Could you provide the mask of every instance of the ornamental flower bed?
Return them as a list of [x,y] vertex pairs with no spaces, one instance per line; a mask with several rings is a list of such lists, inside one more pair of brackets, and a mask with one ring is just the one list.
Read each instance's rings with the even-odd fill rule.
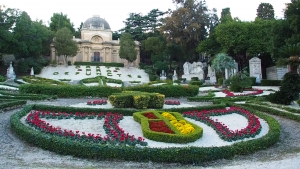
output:
[[229,97],[242,96],[257,95],[263,93],[263,90],[257,89],[245,89],[245,91],[253,91],[255,92],[247,93],[239,94],[235,94],[229,90],[222,90],[222,92],[226,94],[226,97]]
[[87,105],[106,105],[107,104],[107,100],[95,100],[93,101],[89,101],[88,100]]
[[149,123],[149,127],[152,131],[165,133],[174,134],[174,130],[173,132],[169,127],[163,120],[158,120],[160,121],[150,121]]
[[180,105],[180,101],[166,100],[164,103],[164,104],[169,105]]
[[[86,142],[93,142],[101,144],[126,145],[136,146],[135,145],[147,146],[147,142],[144,141],[145,139],[141,137],[136,138],[135,136],[125,132],[122,128],[118,125],[119,121],[123,119],[123,115],[117,113],[113,113],[109,112],[105,114],[101,112],[99,113],[83,113],[79,112],[73,113],[55,112],[45,111],[39,111],[33,110],[27,115],[26,121],[28,124],[36,129],[49,134],[64,137],[69,138],[75,141]],[[86,133],[78,130],[74,131],[53,126],[41,118],[50,119],[68,119],[72,118],[80,120],[81,119],[93,119],[95,118],[99,120],[104,120],[104,124],[103,127],[106,133],[106,135],[102,137],[100,134]]]
[[141,123],[143,134],[146,138],[157,141],[173,143],[184,143],[193,142],[202,137],[203,132],[202,128],[185,120],[181,114],[177,112],[173,112],[153,111],[149,112],[148,110],[144,112],[137,112],[133,113],[133,117],[135,121]]
[[[196,120],[205,123],[210,126],[216,131],[220,138],[226,141],[232,141],[241,140],[245,138],[247,138],[254,137],[260,133],[261,129],[261,127],[259,119],[253,114],[246,110],[242,109],[238,107],[231,107],[228,109],[224,109],[212,110],[206,111],[208,110],[198,111],[192,111],[184,112],[182,113],[184,117],[188,117]],[[242,129],[233,131],[229,129],[226,125],[216,120],[215,122],[210,116],[216,116],[228,114],[232,114],[230,113],[236,113],[241,115],[247,118],[248,120],[248,126]]]
[[145,112],[147,113],[143,113],[143,116],[147,117],[149,119],[159,119],[155,116],[157,115],[155,115],[151,112]]
[[192,125],[188,124],[185,120],[178,120],[171,114],[167,112],[163,112],[162,115],[165,118],[170,121],[170,123],[176,127],[178,131],[179,130],[181,134],[187,134],[192,133],[195,129]]

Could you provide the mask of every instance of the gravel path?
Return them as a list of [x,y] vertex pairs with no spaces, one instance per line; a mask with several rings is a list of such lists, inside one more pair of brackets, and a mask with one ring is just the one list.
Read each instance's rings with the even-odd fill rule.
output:
[[[52,152],[44,150],[28,144],[21,140],[10,131],[9,118],[15,112],[21,110],[20,108],[0,113],[0,168],[78,168],[144,168],[148,169],[159,168],[178,168],[182,169],[191,168],[226,168],[230,169],[253,168],[274,168],[279,169],[283,168],[296,169],[300,168],[300,130],[299,123],[294,121],[279,117],[273,116],[281,123],[282,131],[279,142],[267,150],[260,151],[250,155],[237,156],[230,160],[218,160],[211,162],[205,163],[201,166],[183,165],[179,164],[151,163],[153,162],[142,163],[123,161],[95,161],[91,159],[82,159],[69,156],[62,156]],[[66,106],[91,100],[91,98],[85,99],[60,99],[53,101],[44,101],[34,102],[28,101],[28,104],[36,103],[38,104],[59,105]],[[208,103],[192,103],[196,105],[203,104],[210,104]],[[181,98],[180,101],[184,102],[185,98]]]

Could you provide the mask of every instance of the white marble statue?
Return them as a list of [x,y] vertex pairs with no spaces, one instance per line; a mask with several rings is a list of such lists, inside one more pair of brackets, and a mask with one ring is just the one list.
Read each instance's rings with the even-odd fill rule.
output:
[[32,66],[30,74],[32,77],[34,74],[34,70]]
[[185,62],[183,66],[183,70],[185,75],[189,74],[190,73],[189,69],[189,65],[190,63],[189,62]]

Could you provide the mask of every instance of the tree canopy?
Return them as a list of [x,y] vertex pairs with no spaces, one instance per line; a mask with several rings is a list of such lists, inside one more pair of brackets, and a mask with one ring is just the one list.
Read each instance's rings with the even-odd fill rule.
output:
[[7,8],[5,6],[1,6],[0,4],[0,56],[4,53],[12,53],[14,44],[13,33],[12,34],[13,29],[13,25],[14,25],[16,21],[19,16],[19,11],[15,9]]
[[54,13],[52,17],[51,16],[51,21],[49,27],[50,25],[50,30],[54,32],[55,34],[59,29],[63,29],[62,28],[66,27],[70,30],[73,35],[75,35],[75,31],[73,23],[71,23],[71,22],[67,15],[65,15],[62,13]]
[[125,59],[128,61],[128,67],[129,67],[131,63],[137,59],[137,52],[135,48],[136,45],[132,37],[129,33],[124,33],[121,35],[120,42],[120,49],[119,54],[120,58]]
[[174,2],[180,6],[177,9],[171,12],[170,15],[163,20],[163,24],[160,30],[169,43],[177,43],[182,46],[185,51],[186,55],[189,56],[190,60],[195,59],[196,55],[195,50],[200,41],[204,40],[206,38],[210,24],[209,20],[210,14],[209,16],[209,11],[206,6],[205,2],[201,1],[191,0],[179,0]]
[[72,39],[73,37],[72,32],[66,27],[65,27],[58,30],[55,35],[54,45],[56,52],[57,55],[59,56],[63,56],[64,58],[65,64],[68,65],[67,62],[68,57],[73,57],[77,55],[78,47],[77,42],[76,42]]
[[257,18],[259,18],[263,20],[270,20],[274,19],[274,11],[273,6],[269,3],[260,3],[257,9]]

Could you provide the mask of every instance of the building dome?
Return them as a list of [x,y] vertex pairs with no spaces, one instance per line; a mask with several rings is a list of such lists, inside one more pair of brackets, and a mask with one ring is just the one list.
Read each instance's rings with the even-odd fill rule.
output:
[[94,15],[94,16],[88,19],[83,23],[83,27],[81,28],[90,29],[111,29],[108,23],[105,19],[99,17],[101,16],[98,15]]

